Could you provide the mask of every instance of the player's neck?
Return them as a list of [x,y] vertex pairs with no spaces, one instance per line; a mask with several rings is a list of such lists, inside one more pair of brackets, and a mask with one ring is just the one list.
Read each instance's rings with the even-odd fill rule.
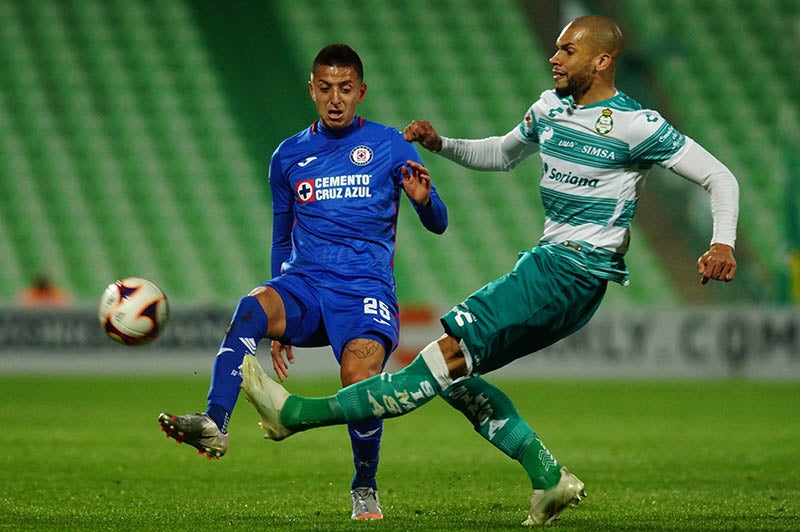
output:
[[617,90],[613,84],[610,85],[606,84],[599,85],[594,83],[586,92],[573,99],[576,105],[585,106],[613,98],[617,94]]
[[361,127],[363,125],[364,119],[356,114],[352,123],[344,127],[332,129],[325,126],[321,120],[317,120],[313,129],[326,137],[339,138],[347,135]]

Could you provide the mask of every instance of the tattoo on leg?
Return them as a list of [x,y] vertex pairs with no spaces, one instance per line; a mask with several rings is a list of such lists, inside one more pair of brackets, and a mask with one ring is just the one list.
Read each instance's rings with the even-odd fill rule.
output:
[[344,350],[344,354],[350,354],[359,359],[365,359],[382,355],[382,346],[377,342],[373,340],[363,339],[359,339],[351,341],[347,344]]

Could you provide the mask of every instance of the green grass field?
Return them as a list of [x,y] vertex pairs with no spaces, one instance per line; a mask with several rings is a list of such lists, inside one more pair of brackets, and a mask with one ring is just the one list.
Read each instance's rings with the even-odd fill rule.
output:
[[[404,418],[387,421],[379,480],[385,519],[380,522],[352,522],[349,518],[349,481],[353,470],[345,428],[331,427],[303,433],[279,443],[262,440],[253,408],[242,399],[230,426],[231,444],[227,457],[209,462],[189,448],[167,440],[155,424],[158,413],[166,408],[181,413],[203,406],[208,376],[180,377],[34,376],[0,376],[2,436],[0,462],[0,528],[11,530],[257,530],[268,531],[289,530],[520,530],[527,511],[529,486],[523,470],[480,438],[462,417],[439,400]],[[695,530],[700,531],[800,530],[800,383],[718,382],[554,382],[491,380],[505,389],[557,458],[586,481],[588,497],[577,509],[567,512],[550,530],[619,531]],[[335,381],[294,377],[289,388],[302,393],[333,392]]]

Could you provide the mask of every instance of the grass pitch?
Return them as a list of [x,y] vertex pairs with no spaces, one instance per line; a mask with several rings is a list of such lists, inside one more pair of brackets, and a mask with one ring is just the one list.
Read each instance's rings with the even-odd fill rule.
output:
[[[231,444],[228,455],[219,461],[206,461],[190,447],[166,440],[155,422],[159,411],[185,412],[203,407],[208,377],[30,376],[1,376],[0,530],[169,530],[173,531],[250,530],[272,531],[341,530],[522,530],[520,523],[526,516],[530,488],[522,468],[479,437],[459,414],[438,400],[411,415],[386,422],[379,481],[385,519],[379,523],[350,521],[349,483],[353,468],[345,427],[330,427],[298,434],[280,443],[262,440],[254,409],[241,399],[230,426]],[[488,378],[507,392],[556,457],[585,481],[589,498],[549,528],[555,531],[634,531],[684,530],[707,531],[800,530],[800,383],[727,381],[715,382],[565,382],[500,380]],[[290,390],[311,395],[336,391],[336,382],[295,377],[289,383]]]

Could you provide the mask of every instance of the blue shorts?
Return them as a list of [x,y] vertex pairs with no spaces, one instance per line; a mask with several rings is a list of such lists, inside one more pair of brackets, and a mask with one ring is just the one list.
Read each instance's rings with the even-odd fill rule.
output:
[[339,364],[345,345],[352,340],[364,338],[377,341],[385,347],[384,365],[399,342],[399,315],[395,292],[379,283],[370,283],[322,282],[318,279],[313,280],[301,273],[288,272],[262,284],[276,290],[283,301],[286,313],[286,329],[279,341],[285,344],[300,347],[317,347],[330,345]]
[[472,359],[474,374],[486,373],[504,366],[521,357],[546,347],[575,332],[585,325],[595,313],[606,291],[607,281],[588,273],[570,261],[539,246],[530,251],[523,253],[511,272],[483,286],[441,318],[442,325],[447,333],[461,340]]

